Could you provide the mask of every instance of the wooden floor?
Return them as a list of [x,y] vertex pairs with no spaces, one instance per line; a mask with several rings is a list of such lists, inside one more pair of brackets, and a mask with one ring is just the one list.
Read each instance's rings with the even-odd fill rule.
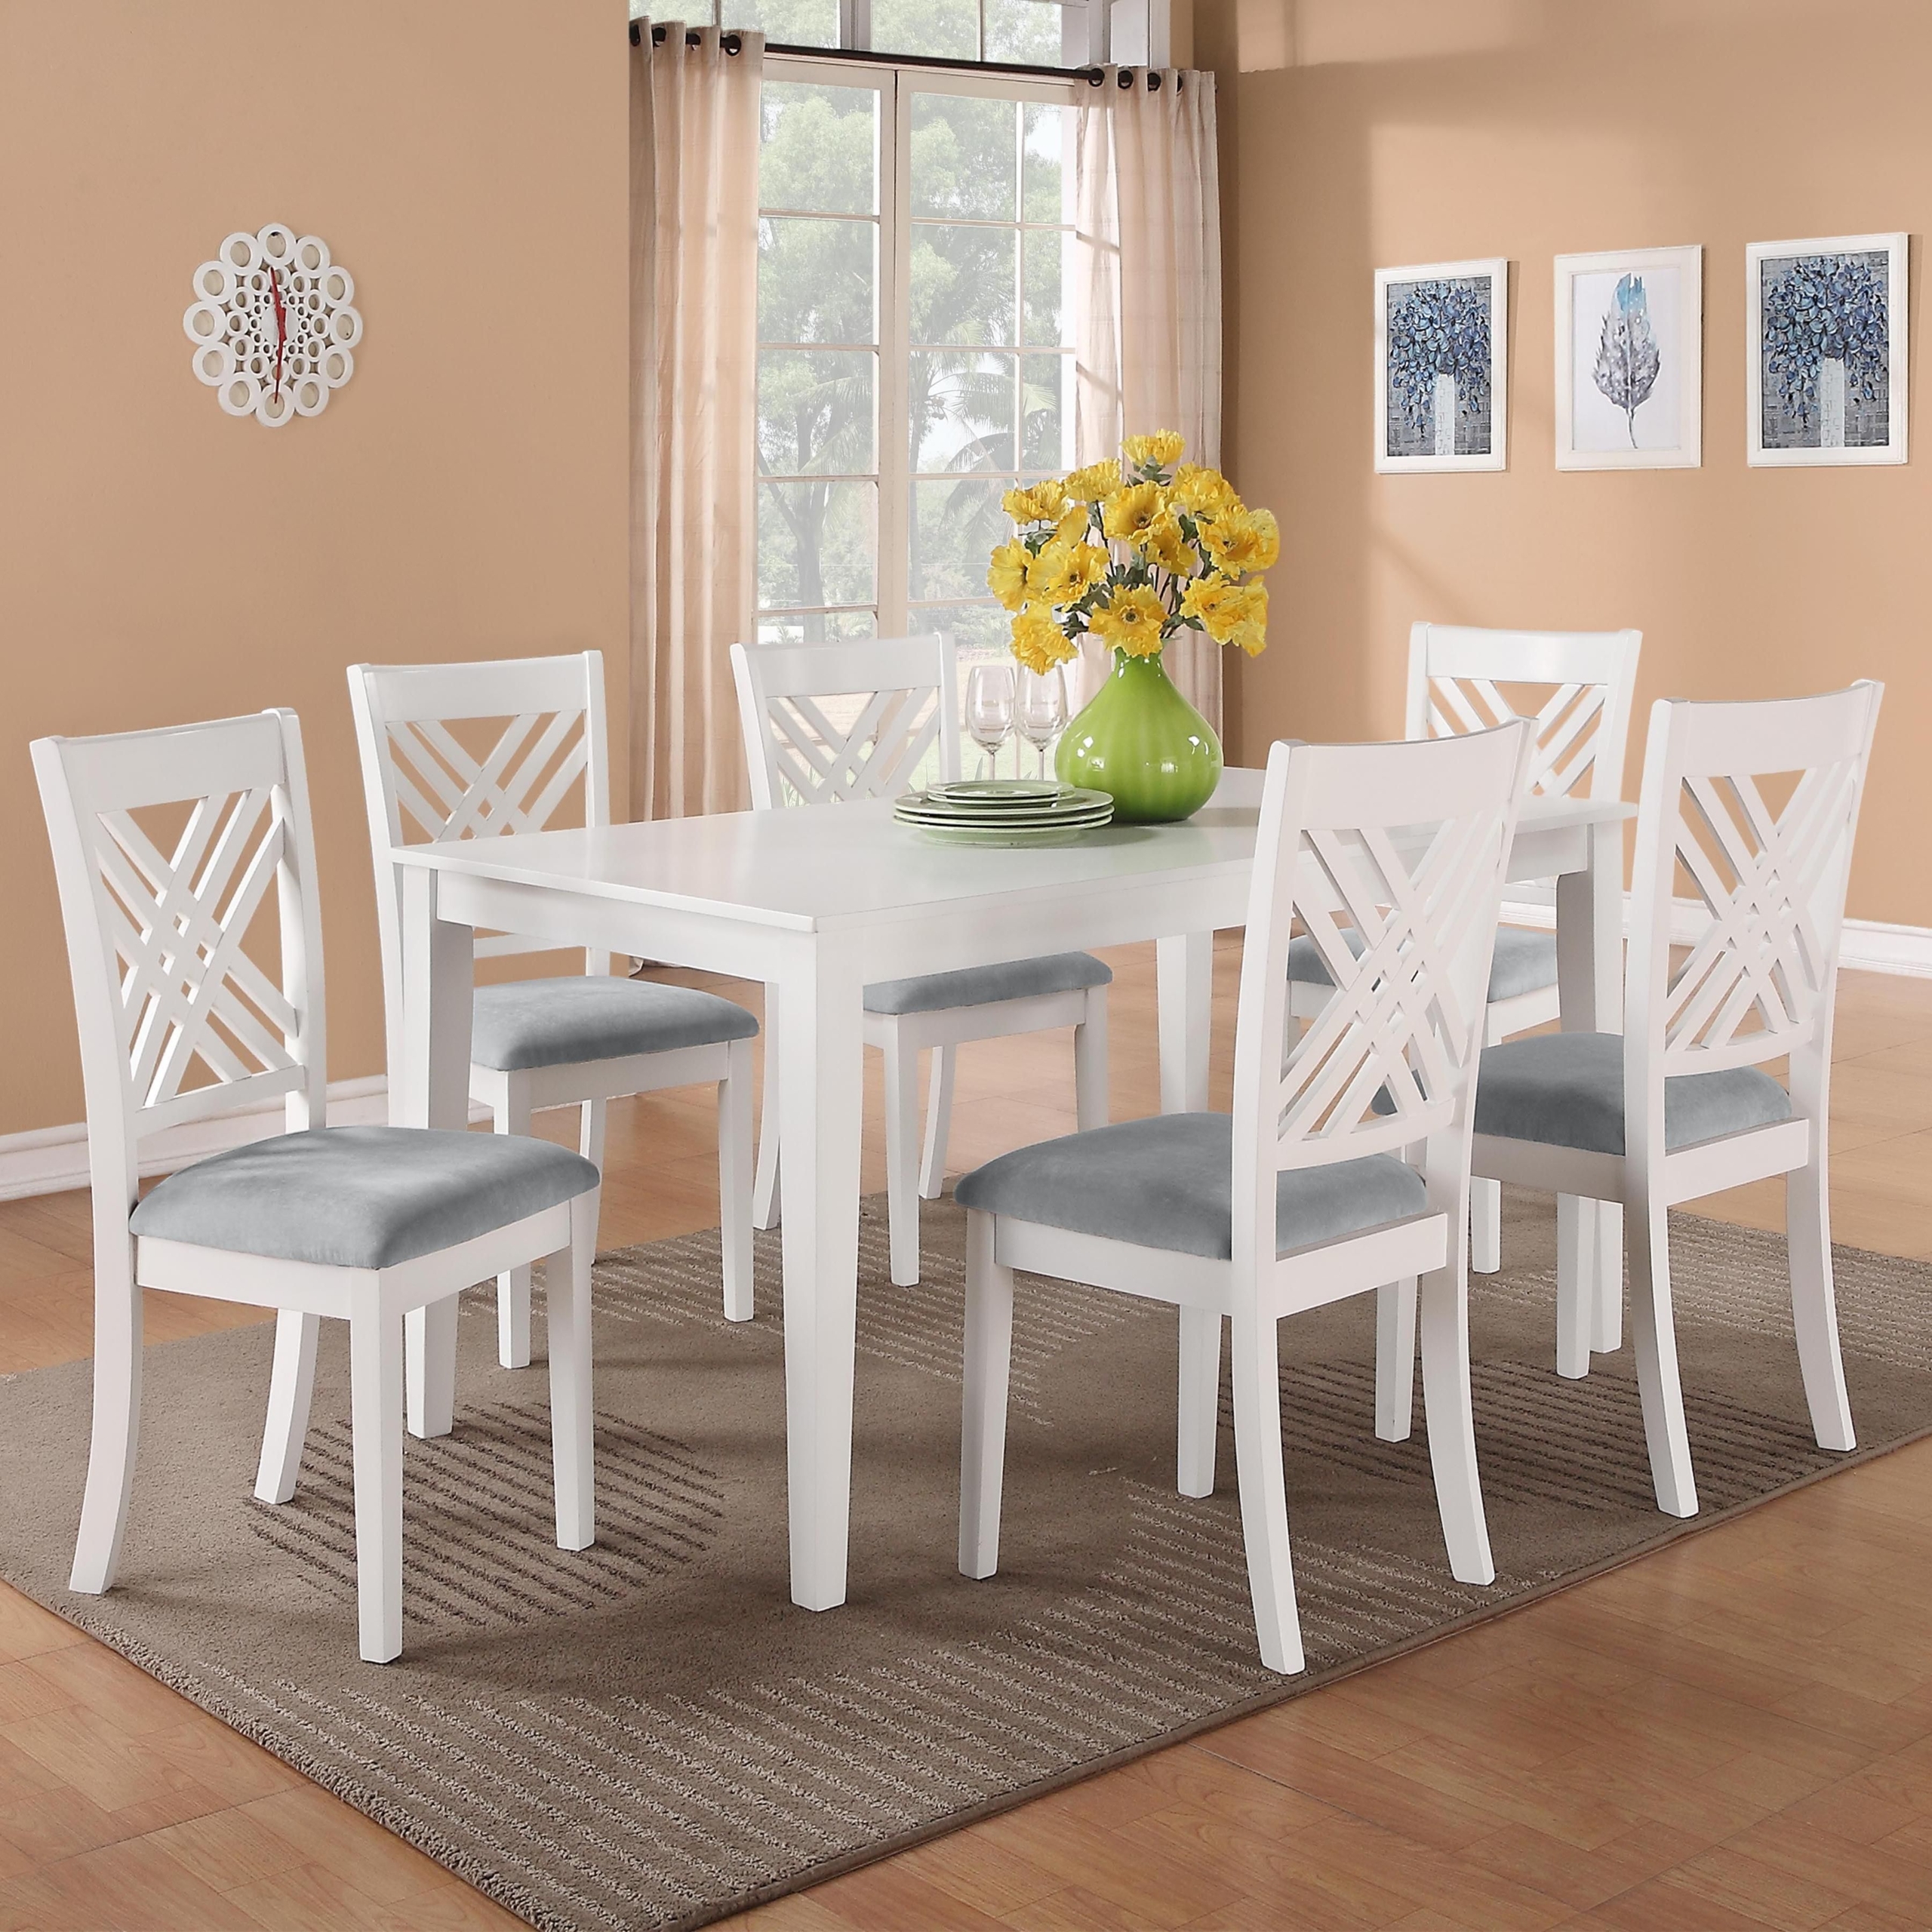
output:
[[[1882,1932],[1932,1924],[1932,1441],[1875,1461],[1604,1577],[1265,1713],[732,1922],[758,1932],[1193,1928],[1193,1931],[1574,1926]],[[0,1929],[482,1928],[520,1922],[72,1628],[0,1585]],[[1932,983],[1848,974],[1841,987],[1833,1098],[1835,1235],[1843,1242],[1932,1260]],[[85,1196],[0,1204],[0,1373],[83,1357],[91,1347]],[[688,1093],[626,1103],[614,1109],[603,1235],[614,1246],[715,1223],[711,1102]],[[1070,1054],[1053,1039],[964,1050],[953,1166],[1072,1128]],[[1116,1117],[1153,1111],[1156,1091],[1150,949],[1120,952],[1112,1030]],[[247,1312],[151,1295],[148,1334],[156,1341],[214,1326]],[[1708,1202],[1702,1211],[1775,1227],[1781,1199],[1770,1186]],[[1217,955],[1217,1041],[1225,1095],[1236,951]],[[866,1180],[884,1184],[874,1086]]]

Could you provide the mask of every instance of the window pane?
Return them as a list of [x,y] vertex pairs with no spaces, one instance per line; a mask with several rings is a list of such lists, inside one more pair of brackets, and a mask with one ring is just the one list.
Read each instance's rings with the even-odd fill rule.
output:
[[764,217],[760,223],[758,337],[765,343],[876,343],[875,285],[876,226],[865,221]]
[[726,27],[756,28],[764,32],[769,41],[787,45],[836,46],[838,37],[838,0],[722,0],[721,24]]
[[870,47],[875,51],[912,54],[923,54],[952,58],[980,58],[977,0],[872,0]]
[[915,94],[912,112],[910,191],[915,214],[961,216],[1008,220],[1017,217],[1015,174],[1017,105],[1011,101],[928,93]]
[[909,633],[921,635],[942,630],[951,631],[958,645],[962,657],[979,660],[1007,655],[1011,617],[998,604],[989,601],[983,603],[915,606],[909,611]]
[[1011,480],[1001,478],[962,478],[958,480],[915,481],[912,485],[909,594],[912,600],[978,599],[986,595],[986,569],[993,546],[1012,535],[1000,502]]
[[876,356],[870,352],[814,352],[765,350],[760,353],[758,384],[758,452],[762,469],[778,475],[823,472],[870,472],[875,470],[875,389]]
[[1029,355],[1022,361],[1023,463],[1026,469],[1061,473],[1073,466],[1072,383],[1074,358],[1063,355]]
[[1011,472],[1019,466],[1014,448],[1017,358],[1009,355],[968,354],[915,352],[910,358],[909,400],[912,428],[911,454],[914,471],[989,469]]
[[857,482],[767,482],[759,488],[758,550],[760,604],[774,608],[869,604],[874,600],[877,485]]
[[1065,8],[1054,0],[985,0],[986,59],[1051,66],[1079,63],[1067,60],[1063,23],[1070,17],[1077,23],[1084,23],[1084,8]]
[[776,612],[761,614],[758,623],[758,639],[764,643],[838,642],[874,637],[877,630],[875,612],[869,610],[821,612]]
[[1006,346],[1015,343],[1016,229],[915,222],[911,235],[911,340],[917,344],[954,343]]
[[1072,223],[1075,217],[1073,203],[1075,113],[1060,106],[1031,104],[1023,106],[1023,189],[1025,217],[1028,221]]
[[1060,230],[1029,230],[1024,232],[1023,339],[1029,345],[1060,346],[1066,342],[1064,301],[1065,264],[1071,247],[1072,236]]
[[759,187],[761,206],[844,214],[877,213],[878,93],[876,90],[767,81],[763,84]]

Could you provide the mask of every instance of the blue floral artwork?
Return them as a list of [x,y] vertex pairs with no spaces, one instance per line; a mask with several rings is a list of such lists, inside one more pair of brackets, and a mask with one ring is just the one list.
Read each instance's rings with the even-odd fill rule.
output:
[[1889,254],[1877,250],[1764,257],[1759,263],[1760,445],[1765,450],[1886,449],[1893,442]]
[[1393,458],[1490,455],[1492,449],[1492,412],[1494,279],[1485,275],[1386,284],[1386,456]]

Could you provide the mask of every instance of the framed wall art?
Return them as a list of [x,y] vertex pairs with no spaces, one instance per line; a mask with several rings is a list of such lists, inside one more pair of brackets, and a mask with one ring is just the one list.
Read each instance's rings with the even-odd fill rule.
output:
[[1747,248],[1747,457],[1753,466],[1901,463],[1907,458],[1907,235],[1888,233],[1749,245]]
[[1702,248],[1690,247],[1560,256],[1555,261],[1555,465],[1560,470],[1698,466],[1701,461]]
[[1375,469],[1384,473],[1503,469],[1506,464],[1507,261],[1497,259],[1377,270],[1375,275]]

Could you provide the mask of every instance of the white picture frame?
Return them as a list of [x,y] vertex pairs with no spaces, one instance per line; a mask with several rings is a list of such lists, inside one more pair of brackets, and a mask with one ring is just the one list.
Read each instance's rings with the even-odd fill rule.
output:
[[1486,259],[1375,270],[1375,470],[1386,474],[1504,470],[1507,462],[1507,258]]
[[1695,245],[1562,255],[1555,258],[1555,460],[1558,471],[1701,466],[1703,248]]
[[[1909,237],[1903,232],[1750,244],[1746,247],[1747,461],[1752,466],[1897,464],[1907,461],[1909,417]],[[1847,352],[1832,357],[1792,349],[1792,333],[1785,318],[1800,311],[1787,292],[1796,289],[1807,295],[1802,312],[1815,315],[1821,299],[1838,303]]]

